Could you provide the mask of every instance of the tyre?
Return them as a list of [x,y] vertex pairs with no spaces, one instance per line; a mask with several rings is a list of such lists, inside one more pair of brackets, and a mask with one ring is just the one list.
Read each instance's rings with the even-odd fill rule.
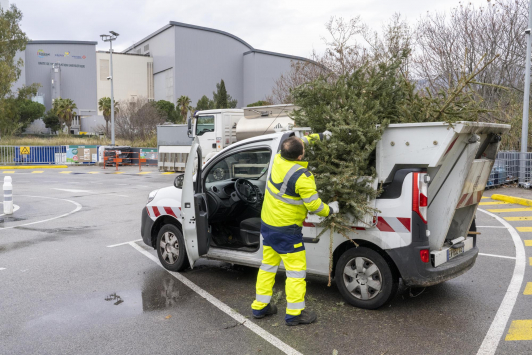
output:
[[345,300],[350,304],[356,307],[366,309],[376,309],[382,306],[388,302],[396,295],[399,283],[399,279],[392,268],[384,258],[384,257],[374,250],[364,247],[348,249],[340,258],[336,266],[335,275],[335,281],[338,289]]
[[156,247],[158,256],[161,263],[167,270],[174,271],[181,271],[189,267],[189,262],[186,253],[184,238],[180,230],[174,225],[170,224],[166,224],[159,231],[156,242]]

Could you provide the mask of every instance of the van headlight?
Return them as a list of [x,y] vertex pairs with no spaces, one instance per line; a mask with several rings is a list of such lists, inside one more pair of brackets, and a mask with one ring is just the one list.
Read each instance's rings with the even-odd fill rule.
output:
[[146,204],[150,203],[155,197],[157,193],[160,190],[154,190],[150,192],[148,196],[148,199]]

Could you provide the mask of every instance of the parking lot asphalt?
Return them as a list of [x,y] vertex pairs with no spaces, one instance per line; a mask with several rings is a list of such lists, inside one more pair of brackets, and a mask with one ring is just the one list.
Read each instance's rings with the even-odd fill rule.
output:
[[[493,215],[477,212],[479,257],[473,269],[460,277],[426,289],[402,289],[392,303],[376,311],[361,310],[345,304],[335,286],[328,287],[326,278],[308,277],[307,307],[316,311],[319,322],[308,326],[286,327],[283,322],[285,301],[282,296],[278,303],[280,314],[261,320],[250,320],[250,307],[255,291],[256,270],[202,259],[193,270],[188,269],[180,274],[246,319],[243,323],[252,322],[274,338],[269,341],[236,320],[200,294],[185,285],[146,255],[156,255],[155,251],[140,242],[135,242],[137,249],[126,243],[140,239],[140,215],[149,191],[172,184],[174,175],[163,175],[149,168],[140,176],[135,170],[122,168],[123,174],[106,174],[100,167],[79,167],[61,171],[49,170],[39,173],[29,171],[12,173],[14,201],[20,208],[12,217],[0,216],[0,354],[126,353],[131,354],[272,354],[289,353],[290,349],[305,354],[377,354],[476,354],[483,344],[507,296],[511,280],[515,279],[516,249],[509,231]],[[532,315],[525,289],[532,280],[528,258],[532,255],[526,248],[526,270],[516,300],[502,328],[502,337],[489,349],[498,354],[529,354],[532,350],[532,340],[514,339],[516,334],[527,334],[527,322],[513,322],[532,320]],[[532,215],[531,211],[501,212],[496,210],[525,207],[518,205],[501,205],[487,198],[481,208],[501,218]],[[284,291],[284,273],[278,273],[275,291]],[[532,226],[532,221],[507,221],[515,227]],[[522,240],[532,239],[532,233],[517,232]],[[498,188],[485,193],[510,193]],[[281,351],[276,340],[288,346]]]

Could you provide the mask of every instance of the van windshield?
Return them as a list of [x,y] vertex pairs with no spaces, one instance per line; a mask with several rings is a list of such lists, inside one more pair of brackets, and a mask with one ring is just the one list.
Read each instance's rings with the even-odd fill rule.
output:
[[203,116],[199,116],[197,117],[196,130],[196,136],[200,136],[207,132],[214,132],[214,115],[205,115]]

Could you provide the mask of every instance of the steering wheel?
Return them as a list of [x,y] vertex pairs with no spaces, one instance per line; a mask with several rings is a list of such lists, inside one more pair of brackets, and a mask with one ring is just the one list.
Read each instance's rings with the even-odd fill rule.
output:
[[258,194],[255,186],[249,181],[245,179],[237,179],[235,182],[235,191],[238,197],[245,202],[249,204],[254,204],[258,202],[259,195]]

